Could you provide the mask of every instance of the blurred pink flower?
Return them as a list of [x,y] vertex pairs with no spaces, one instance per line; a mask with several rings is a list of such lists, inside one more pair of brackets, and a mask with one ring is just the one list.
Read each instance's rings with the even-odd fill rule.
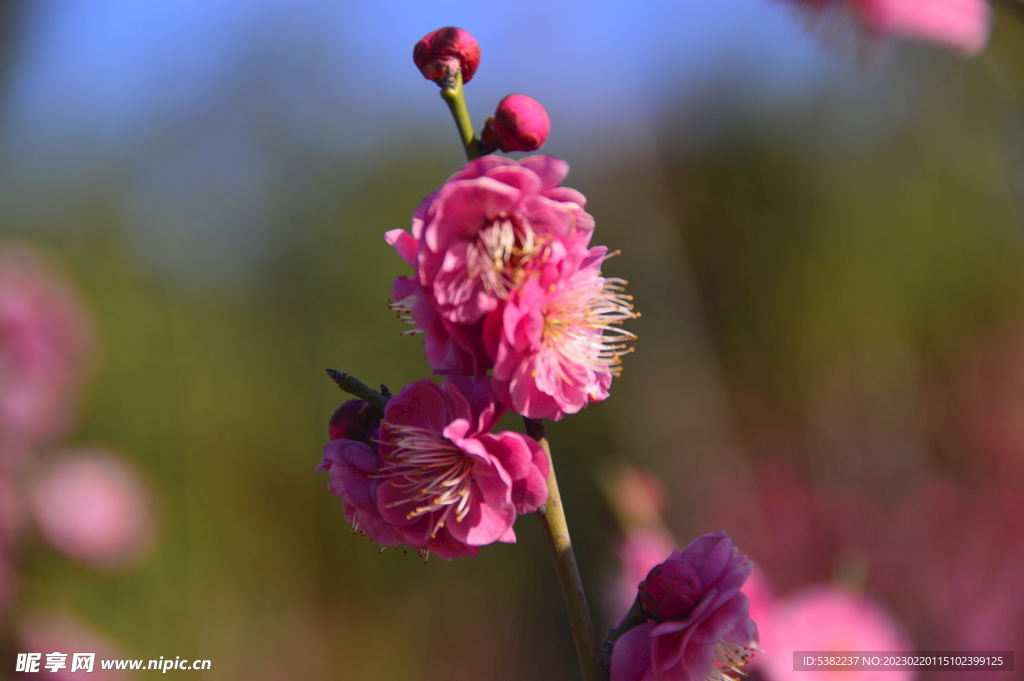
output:
[[605,247],[594,247],[581,261],[572,255],[546,263],[537,276],[526,279],[496,311],[489,315],[484,326],[484,341],[489,353],[495,357],[494,373],[495,389],[515,412],[527,417],[559,420],[566,414],[576,413],[590,403],[606,399],[612,378],[620,373],[621,356],[632,350],[624,344],[636,337],[617,325],[638,315],[632,311],[631,298],[623,294],[624,280],[600,277],[600,265],[607,257]]
[[665,562],[653,568],[639,587],[639,598],[647,621],[623,633],[614,645],[611,662],[611,681],[683,680],[692,681],[723,681],[736,678],[739,668],[748,662],[757,644],[757,627],[748,615],[749,601],[740,590],[754,565],[739,554],[726,533],[721,531],[699,537],[683,551],[675,549]]
[[891,514],[891,525],[877,535],[869,549],[872,560],[872,587],[901,607],[900,614],[913,627],[923,645],[935,650],[961,646],[965,649],[1011,649],[1020,638],[1024,621],[1024,584],[1019,576],[1024,573],[1024,513],[1020,501],[1020,477],[1005,477],[962,492],[951,479],[935,475],[920,482]]
[[967,55],[977,54],[984,48],[988,40],[991,20],[991,10],[986,0],[860,0],[858,12],[864,22],[870,29],[879,33],[922,40],[955,50]]
[[991,21],[991,10],[986,0],[790,0],[812,12],[812,18],[819,18],[826,14],[852,14],[869,33],[921,40],[954,50],[968,56],[979,53],[987,44]]
[[[840,586],[828,586],[807,590],[786,601],[777,603],[769,620],[760,627],[762,652],[758,656],[757,664],[769,681],[825,681],[840,676],[834,671],[793,671],[793,651],[913,651],[912,646],[899,625],[883,608],[867,598]],[[916,676],[912,670],[898,671],[841,671],[842,678],[851,681],[871,680],[908,681]]]
[[386,239],[415,270],[436,311],[448,321],[470,325],[498,306],[526,276],[528,269],[544,262],[555,253],[587,247],[595,223],[583,209],[587,200],[577,191],[558,186],[569,170],[567,162],[540,154],[517,161],[488,155],[469,162],[437,191],[428,196],[414,212],[411,234],[400,229],[387,232]]
[[44,263],[38,254],[26,245],[0,245],[0,467],[8,459],[58,437],[70,427],[74,419],[79,387],[92,343],[90,324],[78,295],[68,281]]
[[651,472],[625,465],[617,469],[614,474],[603,483],[607,497],[622,527],[627,530],[639,527],[663,527],[662,514],[665,508],[666,492],[660,479]]
[[[714,521],[730,528],[730,533],[772,578],[781,592],[787,592],[801,585],[828,581],[834,569],[837,552],[837,527],[835,507],[843,498],[834,492],[825,499],[802,475],[777,462],[753,468],[753,486],[735,495],[736,482],[724,479],[715,493],[711,514]],[[870,527],[876,520],[871,513],[860,516],[860,521]]]
[[152,495],[139,473],[128,463],[111,453],[100,449],[68,450],[55,456],[44,468],[32,484],[29,495],[32,514],[42,534],[53,547],[68,557],[103,571],[118,571],[134,567],[146,557],[154,542],[156,526]]
[[537,443],[527,436],[508,431],[490,433],[504,410],[494,399],[488,380],[449,376],[441,388],[426,378],[408,385],[388,401],[380,431],[379,451],[369,443],[335,439],[325,447],[325,458],[317,470],[331,470],[331,491],[346,502],[346,511],[378,542],[388,546],[403,543],[422,552],[433,552],[446,559],[476,555],[478,547],[497,541],[515,542],[514,524],[517,514],[535,512],[547,499],[548,459]]
[[[99,634],[66,612],[32,612],[21,621],[18,627],[19,652],[41,653],[40,676],[52,681],[75,681],[84,678],[94,681],[120,681],[132,679],[133,675],[129,671],[102,670],[100,659],[121,659],[125,655],[107,638]],[[72,653],[92,652],[96,654],[91,674],[79,669],[72,673]],[[44,668],[47,661],[46,654],[55,652],[66,653],[66,667],[52,672]],[[34,675],[25,675],[29,678]]]

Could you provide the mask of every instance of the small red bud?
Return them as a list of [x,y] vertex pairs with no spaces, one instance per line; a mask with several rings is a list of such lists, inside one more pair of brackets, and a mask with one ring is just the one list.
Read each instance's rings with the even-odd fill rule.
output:
[[550,119],[544,107],[534,99],[525,95],[511,94],[500,101],[493,117],[487,119],[481,138],[484,146],[493,149],[500,147],[502,151],[535,151],[544,144],[550,131]]
[[457,69],[461,70],[463,83],[469,83],[479,64],[481,49],[475,38],[469,32],[457,27],[449,26],[432,31],[415,44],[413,55],[414,62],[426,79],[431,80],[439,84]]

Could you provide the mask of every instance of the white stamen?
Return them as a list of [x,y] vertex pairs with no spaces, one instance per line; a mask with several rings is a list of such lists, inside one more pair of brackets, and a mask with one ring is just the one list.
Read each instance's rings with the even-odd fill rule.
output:
[[[416,503],[416,507],[406,517],[410,519],[453,506],[456,522],[461,522],[470,510],[472,463],[465,453],[437,432],[416,426],[399,426],[384,422],[384,426],[389,434],[393,449],[383,461],[377,476],[390,479],[396,488],[408,493],[406,497],[392,506]],[[431,535],[435,536],[444,526],[447,514],[443,513],[437,516]]]
[[528,222],[521,216],[502,214],[497,217],[494,222],[481,230],[467,252],[467,268],[470,282],[479,276],[485,291],[504,299],[510,291],[521,283],[524,273],[523,266],[541,251],[541,246]]
[[544,326],[542,337],[545,355],[560,381],[572,381],[567,369],[572,366],[582,366],[596,373],[617,376],[621,373],[621,357],[633,351],[626,343],[636,339],[635,335],[619,327],[623,321],[638,317],[639,313],[633,312],[632,297],[623,293],[626,283],[623,279],[595,277],[595,287],[573,287],[571,281],[562,294],[549,301],[544,312]]
[[419,328],[413,317],[413,310],[417,301],[417,294],[412,294],[397,301],[389,300],[388,307],[397,314],[398,318],[405,323],[417,327],[413,329],[404,331],[399,335],[411,335],[424,332],[425,330]]

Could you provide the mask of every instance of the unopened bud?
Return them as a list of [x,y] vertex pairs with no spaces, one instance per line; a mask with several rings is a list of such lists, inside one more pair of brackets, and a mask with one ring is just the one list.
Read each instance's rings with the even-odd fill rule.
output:
[[535,151],[545,143],[550,131],[550,119],[544,107],[534,99],[525,95],[511,94],[501,100],[493,117],[487,119],[481,138],[484,146],[492,151],[500,147],[501,151]]
[[461,71],[463,83],[469,82],[475,73],[479,63],[481,50],[475,38],[468,32],[460,28],[450,26],[438,29],[426,35],[415,45],[413,55],[414,62],[426,79],[440,84],[457,70]]

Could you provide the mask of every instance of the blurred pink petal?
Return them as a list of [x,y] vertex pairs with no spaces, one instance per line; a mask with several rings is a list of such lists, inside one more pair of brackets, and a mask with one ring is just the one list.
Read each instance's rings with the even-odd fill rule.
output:
[[134,567],[146,557],[154,541],[155,521],[152,496],[138,472],[125,461],[104,450],[74,450],[57,455],[34,482],[30,492],[31,511],[43,535],[53,547],[68,557],[101,570],[116,571]]
[[[778,602],[769,580],[761,568],[756,565],[743,587],[743,593],[747,595],[750,603],[749,617],[757,623],[760,631],[774,626],[772,621]],[[755,656],[755,661],[761,656]]]
[[790,0],[792,4],[806,12],[809,25],[819,30],[827,41],[832,42],[843,33],[843,26],[860,26],[862,33],[912,39],[931,43],[970,56],[977,54],[986,46],[989,37],[992,15],[991,10],[986,0]]
[[[839,586],[828,586],[807,590],[784,602],[778,603],[770,620],[759,624],[763,652],[757,655],[757,664],[769,681],[827,681],[839,675],[831,671],[793,671],[793,651],[912,651],[913,647],[900,626],[882,607],[866,597]],[[908,681],[916,675],[911,671],[844,671],[841,678],[847,681]]]
[[25,245],[0,245],[0,465],[11,465],[11,458],[39,444],[51,441],[67,431],[73,423],[83,371],[88,360],[92,343],[91,328],[81,301],[70,282],[47,265],[35,251]]
[[988,42],[991,19],[991,10],[985,0],[860,0],[859,13],[866,25],[876,32],[926,41],[955,50],[965,55],[978,54]]
[[[134,678],[129,671],[102,670],[100,659],[118,659],[126,657],[110,640],[94,631],[67,613],[61,612],[32,613],[23,619],[18,628],[19,652],[42,653],[39,676],[50,681],[77,681],[81,679],[92,681],[121,681]],[[96,653],[92,673],[79,670],[72,672],[72,653]],[[52,672],[42,667],[47,661],[46,654],[55,652],[67,653],[66,668]]]

